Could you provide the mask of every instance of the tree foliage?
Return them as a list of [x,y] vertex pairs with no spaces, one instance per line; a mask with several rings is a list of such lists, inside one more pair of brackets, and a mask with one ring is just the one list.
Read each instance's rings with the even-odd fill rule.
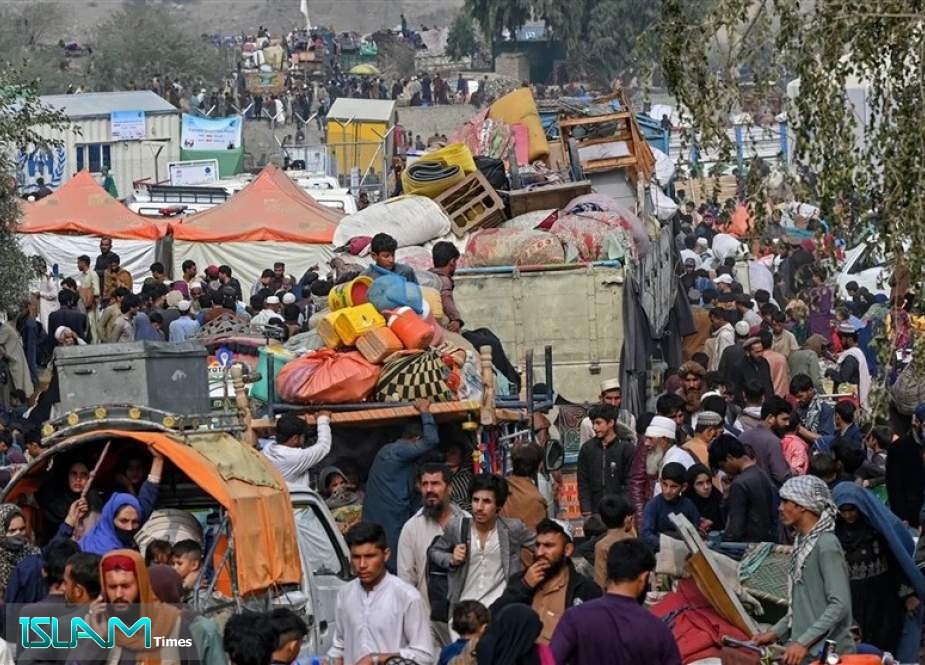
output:
[[530,20],[534,9],[534,0],[465,0],[463,12],[471,15],[480,28],[487,42],[492,45],[499,40],[505,29],[511,32],[521,27]]
[[34,81],[40,93],[52,93],[63,92],[66,86],[76,76],[69,70],[71,64],[65,56],[62,49],[54,43],[64,37],[55,32],[55,26],[66,24],[60,5],[48,2],[9,4],[0,6],[0,61],[6,65],[15,67],[22,78]]
[[449,30],[447,39],[446,52],[453,60],[460,60],[465,57],[475,55],[479,50],[479,44],[475,34],[475,27],[471,16],[465,12],[460,12],[454,19]]
[[475,18],[487,40],[497,40],[505,28],[512,32],[532,19],[543,20],[550,31],[552,39],[563,44],[570,61],[577,64],[583,71],[574,73],[608,81],[619,75],[627,76],[634,71],[636,63],[636,48],[638,40],[655,22],[659,14],[659,0],[466,0],[465,12]]
[[50,109],[42,105],[38,98],[36,81],[24,81],[20,69],[7,67],[0,69],[0,306],[8,310],[15,309],[26,296],[30,271],[28,263],[15,238],[15,231],[21,212],[19,200],[16,195],[16,151],[21,146],[40,146],[49,143],[36,132],[38,127],[45,126],[60,130],[66,128],[66,120],[60,111]]
[[[851,237],[868,224],[874,225],[887,253],[903,259],[917,285],[925,269],[925,162],[922,157],[925,146],[925,33],[925,4],[917,0],[871,0],[865,3],[850,3],[843,0],[816,0],[813,4],[796,0],[717,0],[701,15],[693,14],[695,4],[684,0],[663,0],[656,35],[662,46],[662,70],[669,88],[690,118],[690,133],[702,149],[729,149],[728,127],[732,116],[740,111],[741,88],[747,83],[752,97],[761,100],[783,92],[787,81],[799,78],[799,91],[785,109],[795,138],[792,183],[796,196],[820,206],[823,218],[840,234]],[[762,201],[764,184],[754,181],[748,192],[754,205]],[[767,209],[757,206],[755,211],[761,218]]]
[[164,7],[145,4],[124,7],[100,27],[94,40],[93,71],[93,87],[99,90],[146,88],[154,76],[169,77],[188,86],[200,84],[209,85],[219,82],[224,72],[219,50],[186,28]]

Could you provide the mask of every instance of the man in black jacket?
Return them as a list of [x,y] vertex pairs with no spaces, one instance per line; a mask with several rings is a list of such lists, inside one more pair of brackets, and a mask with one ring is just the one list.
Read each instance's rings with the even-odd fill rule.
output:
[[57,328],[62,326],[70,328],[84,341],[88,341],[88,324],[87,315],[77,310],[79,297],[77,293],[63,288],[58,295],[60,308],[49,315],[47,334],[54,339]]
[[759,337],[750,337],[742,345],[746,352],[746,356],[742,369],[743,386],[755,380],[763,388],[766,401],[775,395],[769,363],[762,355],[764,348]]
[[578,458],[577,480],[580,506],[584,518],[589,517],[605,494],[628,495],[634,449],[634,443],[618,436],[616,429],[619,414],[616,408],[604,404],[591,407],[589,414],[595,436],[581,445]]
[[561,522],[546,519],[537,524],[536,553],[534,563],[522,574],[518,573],[509,578],[505,592],[490,608],[493,617],[507,605],[516,603],[530,605],[541,619],[543,626],[538,642],[548,644],[559,621],[567,609],[601,596],[602,592],[599,586],[590,578],[577,572],[571,560],[575,548],[570,533]]
[[917,528],[920,523],[920,515],[925,497],[925,466],[923,466],[923,454],[925,454],[925,403],[917,405],[913,416],[912,430],[889,445],[886,466],[886,483],[890,509],[901,520],[907,523],[910,527]]

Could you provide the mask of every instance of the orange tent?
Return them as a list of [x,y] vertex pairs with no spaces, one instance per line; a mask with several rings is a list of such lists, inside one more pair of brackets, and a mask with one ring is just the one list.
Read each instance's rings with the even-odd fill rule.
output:
[[22,219],[16,229],[17,233],[32,234],[48,233],[53,234],[72,234],[96,236],[109,236],[116,239],[133,240],[159,240],[166,234],[167,225],[134,213],[104,190],[87,171],[81,171],[50,195],[34,203],[22,205]]
[[267,165],[255,180],[220,206],[197,213],[173,225],[174,240],[188,241],[217,242],[277,241],[316,244],[328,244],[332,242],[335,228],[343,215],[316,202],[276,166]]

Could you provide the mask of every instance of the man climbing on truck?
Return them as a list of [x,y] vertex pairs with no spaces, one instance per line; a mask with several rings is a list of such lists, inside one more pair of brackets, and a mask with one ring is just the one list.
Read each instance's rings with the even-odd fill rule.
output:
[[435,244],[432,251],[434,269],[430,270],[439,277],[441,284],[440,292],[443,309],[448,322],[446,328],[452,332],[459,333],[478,350],[483,346],[490,346],[492,351],[492,364],[512,384],[513,392],[519,392],[520,376],[516,369],[507,358],[500,340],[490,329],[463,330],[464,322],[455,301],[453,293],[455,286],[453,278],[461,252],[451,243],[444,240]]

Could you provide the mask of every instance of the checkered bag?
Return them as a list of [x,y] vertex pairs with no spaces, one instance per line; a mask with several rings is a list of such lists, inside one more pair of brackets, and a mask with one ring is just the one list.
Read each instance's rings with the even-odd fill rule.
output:
[[384,364],[375,391],[375,400],[382,402],[412,401],[416,399],[428,399],[435,402],[456,400],[456,393],[452,389],[454,364],[452,359],[433,348],[427,350],[395,355]]

